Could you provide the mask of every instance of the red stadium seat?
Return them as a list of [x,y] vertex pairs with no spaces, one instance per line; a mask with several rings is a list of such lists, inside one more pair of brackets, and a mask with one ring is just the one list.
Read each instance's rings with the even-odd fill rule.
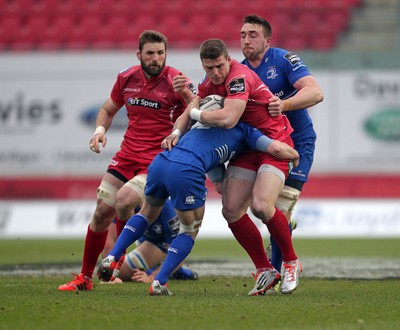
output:
[[89,48],[94,39],[97,30],[101,24],[101,19],[92,16],[82,16],[80,20],[77,21],[66,36],[65,47],[69,49],[78,50],[83,50]]
[[0,39],[4,42],[9,43],[14,41],[22,24],[22,20],[18,17],[12,17],[6,16],[8,17],[1,17],[0,24]]
[[22,18],[30,15],[34,2],[34,0],[16,0],[12,1],[11,0],[7,1],[2,1],[1,6],[0,13],[5,17],[18,17]]
[[[133,49],[139,35],[145,29],[158,29],[167,36],[171,47],[198,47],[201,42],[212,37],[222,38],[231,47],[239,47],[239,31],[245,15],[256,13],[268,20],[272,26],[274,46],[295,49],[310,46],[319,49],[326,49],[336,42],[336,35],[332,36],[327,30],[335,31],[338,35],[348,27],[351,7],[360,5],[361,0],[310,0],[306,1],[290,0],[277,0],[266,3],[262,1],[251,1],[245,4],[239,0],[223,0],[219,1],[207,0],[186,3],[181,0],[142,1],[138,0],[88,0],[83,2],[79,0],[0,0],[0,23],[5,25],[0,27],[0,48],[4,49],[10,41],[16,40],[13,49],[27,49],[32,46],[47,49],[57,49],[67,42],[69,49],[84,49],[88,47],[103,49],[119,47]],[[11,31],[7,26],[12,25],[17,21],[22,23]],[[42,24],[50,19],[51,23]],[[42,33],[36,34],[39,29]]]
[[335,9],[337,10],[332,10],[324,14],[324,19],[326,22],[331,28],[331,29],[335,30],[339,33],[347,28],[349,24],[349,13],[347,9]]
[[166,35],[170,44],[176,43],[181,41],[182,37],[181,30],[182,32],[183,22],[184,24],[183,17],[180,15],[166,15],[159,21],[159,25],[158,30]]
[[216,17],[211,23],[211,29],[210,37],[214,37],[219,38],[223,40],[228,44],[232,46],[240,47],[240,36],[239,32],[242,25],[242,22],[232,15],[227,14],[225,15],[221,15]]
[[195,45],[198,45],[206,39],[211,38],[210,29],[211,23],[208,16],[195,14],[188,19],[185,26],[182,30],[182,40],[189,44],[191,43]]
[[58,8],[59,2],[59,0],[35,0],[32,7],[31,14],[32,15],[34,16],[49,17],[49,18],[55,15],[58,15],[59,7]]
[[315,50],[322,51],[326,51],[330,50],[335,47],[336,43],[336,33],[334,32],[332,33],[322,33],[316,34],[310,37],[309,42],[309,48]]
[[280,41],[278,45],[275,45],[275,46],[289,50],[293,51],[297,51],[307,49],[308,47],[308,38],[306,35],[300,34],[299,35],[293,34],[286,34]]
[[68,48],[66,44],[71,41],[72,36],[72,32],[78,24],[76,19],[70,15],[68,16],[61,15],[52,17],[51,22],[48,27],[46,31],[45,38],[39,42],[39,47],[43,47],[45,49],[49,49]]
[[112,49],[117,48],[121,40],[121,35],[125,33],[128,26],[126,15],[120,15],[116,16],[112,16],[107,19],[102,20],[100,26],[96,31],[93,37],[92,46],[93,49]]

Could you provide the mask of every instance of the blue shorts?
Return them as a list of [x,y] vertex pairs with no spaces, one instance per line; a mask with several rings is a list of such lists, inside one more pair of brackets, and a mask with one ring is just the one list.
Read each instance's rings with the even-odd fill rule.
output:
[[171,161],[161,154],[158,154],[148,168],[148,174],[146,184],[145,195],[165,200],[170,197],[173,207],[177,210],[190,210],[199,208],[203,206],[207,197],[206,180],[206,174],[200,169],[190,165],[190,161],[186,164]]
[[144,241],[148,241],[155,245],[162,251],[166,253],[169,246],[172,241],[177,235],[179,231],[180,222],[176,215],[170,200],[167,200],[160,215],[156,220],[156,221],[149,225],[144,233],[138,240],[141,244]]
[[316,137],[309,137],[306,138],[294,140],[294,147],[300,155],[300,161],[298,167],[292,169],[288,177],[289,180],[295,180],[305,182],[307,182],[309,173],[311,169],[314,157],[315,145]]

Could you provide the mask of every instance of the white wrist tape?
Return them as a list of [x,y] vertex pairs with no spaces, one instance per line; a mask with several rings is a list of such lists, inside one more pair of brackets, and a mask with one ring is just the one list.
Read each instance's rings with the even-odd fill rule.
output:
[[96,127],[94,134],[94,135],[101,134],[105,134],[106,132],[106,131],[105,127],[101,126],[97,126],[99,127]]
[[194,109],[191,109],[190,114],[191,118],[196,121],[201,122],[201,113],[202,111],[196,108],[192,108]]
[[176,129],[171,133],[175,135],[176,135],[180,138],[182,135],[182,133],[180,129]]

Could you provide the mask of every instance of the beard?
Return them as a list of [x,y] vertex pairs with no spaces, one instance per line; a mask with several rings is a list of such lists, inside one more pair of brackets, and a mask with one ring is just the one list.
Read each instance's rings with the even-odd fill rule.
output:
[[143,62],[141,62],[141,66],[143,71],[150,76],[157,76],[161,73],[165,66],[165,62],[164,61],[161,65],[157,65],[151,64],[146,66]]
[[264,52],[264,49],[257,49],[251,48],[247,48],[242,51],[242,52],[246,59],[250,61],[255,61],[263,56]]

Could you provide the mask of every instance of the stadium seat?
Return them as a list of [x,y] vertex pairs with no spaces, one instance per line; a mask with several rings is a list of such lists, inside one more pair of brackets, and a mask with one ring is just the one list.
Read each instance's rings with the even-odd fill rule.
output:
[[343,8],[345,9],[341,9],[329,10],[331,11],[325,13],[324,18],[326,22],[331,28],[331,29],[335,30],[339,33],[343,31],[348,27],[349,21],[349,12],[347,8]]
[[1,17],[0,24],[0,41],[1,39],[4,47],[4,44],[8,44],[8,45],[14,41],[18,34],[19,29],[22,24],[22,20],[18,17],[13,17],[15,16],[10,17],[9,16],[5,17]]
[[[58,15],[59,10],[58,7],[58,0],[35,0],[33,3],[30,14],[34,16],[37,16],[50,18],[56,15]],[[64,14],[63,14],[63,16],[69,16]]]
[[335,47],[336,41],[336,33],[332,33],[326,32],[327,33],[322,33],[316,34],[310,37],[309,40],[309,48],[320,51],[326,51],[330,50]]
[[182,30],[182,37],[181,42],[185,43],[189,46],[191,44],[198,45],[206,39],[211,38],[210,30],[211,22],[207,16],[199,14],[195,14],[190,16],[186,23],[185,27]]
[[[255,13],[267,19],[272,25],[274,46],[283,47],[280,40],[286,44],[289,38],[297,41],[289,48],[296,49],[308,42],[300,39],[308,40],[319,49],[326,47],[332,43],[332,36],[325,34],[327,26],[338,34],[345,30],[348,25],[350,9],[361,4],[361,0],[311,0],[307,1],[289,0],[277,0],[266,3],[258,0],[244,4],[238,0],[224,0],[218,1],[208,0],[192,2],[185,2],[181,0],[149,0],[145,1],[135,0],[88,0],[83,2],[79,0],[0,0],[0,23],[6,20],[5,27],[0,27],[1,50],[18,34],[18,39],[14,47],[21,49],[28,48],[29,41],[32,47],[51,49],[66,43],[70,49],[84,49],[92,46],[96,48],[117,47],[132,49],[140,33],[145,29],[158,29],[168,36],[170,47],[198,47],[199,43],[211,37],[220,37],[230,46],[239,47],[239,31],[244,15]],[[30,31],[29,25],[39,24],[40,19],[49,22],[42,36],[37,36],[35,31]],[[20,25],[12,31],[7,27],[13,19],[20,21]],[[307,35],[299,38],[300,31]],[[89,22],[96,20],[101,21],[95,24]],[[317,33],[324,36],[314,37]],[[297,36],[286,36],[293,33]]]
[[227,14],[216,17],[213,21],[210,22],[210,37],[220,38],[226,42],[230,44],[232,41],[236,41],[236,46],[239,47],[240,37],[239,33],[242,22],[234,16]]
[[158,30],[166,35],[168,39],[168,42],[171,43],[180,42],[182,38],[181,32],[183,25],[183,17],[180,15],[176,14],[174,15],[167,15],[161,18],[160,22],[159,20],[159,25]]
[[30,15],[31,9],[33,6],[34,0],[19,0],[9,1],[11,0],[5,1],[4,0],[0,2],[1,7],[0,12],[2,16],[7,17],[21,17],[19,18],[25,17]]
[[83,16],[78,20],[77,20],[70,30],[70,33],[66,34],[66,40],[65,45],[67,49],[72,50],[81,50],[85,49],[90,48],[95,35],[97,30],[101,24],[101,20],[99,18],[91,16]]

